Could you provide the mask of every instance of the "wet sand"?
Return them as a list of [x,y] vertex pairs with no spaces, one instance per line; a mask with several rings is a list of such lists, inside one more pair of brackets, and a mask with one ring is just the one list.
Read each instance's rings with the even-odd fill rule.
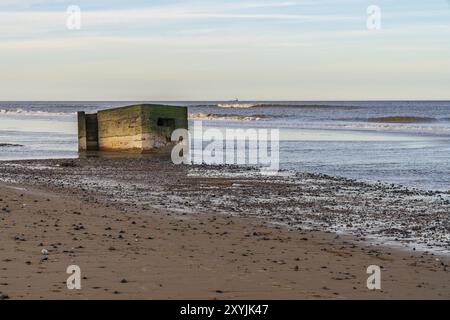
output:
[[[450,299],[450,270],[448,257],[425,252],[399,250],[377,245],[360,237],[352,236],[338,236],[334,233],[289,226],[285,224],[275,225],[273,219],[245,215],[213,199],[222,197],[221,191],[230,195],[235,178],[192,176],[192,171],[185,168],[175,168],[163,161],[108,159],[83,159],[79,160],[28,161],[1,164],[0,203],[0,297],[14,299],[262,299],[384,299],[392,298],[409,299]],[[371,265],[382,266],[382,291],[369,291],[366,285],[366,268]],[[70,265],[79,265],[82,272],[82,289],[71,291],[66,287],[66,268]],[[186,179],[190,181],[189,188],[197,200],[197,206],[181,193]],[[222,210],[209,210],[197,191],[208,193],[212,189],[216,195],[209,198],[210,207]],[[247,186],[257,198],[258,184]],[[138,177],[132,189],[127,182],[132,176]],[[43,259],[42,248],[49,251],[48,259]],[[244,213],[253,210],[243,206]],[[184,201],[186,206],[177,206]]]

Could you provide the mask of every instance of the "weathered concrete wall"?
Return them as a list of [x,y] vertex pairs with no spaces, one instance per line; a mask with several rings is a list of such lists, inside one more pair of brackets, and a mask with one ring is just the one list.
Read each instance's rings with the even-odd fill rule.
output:
[[85,114],[85,112],[78,112],[78,132],[79,150],[80,152],[89,151],[99,151],[98,136],[98,129],[97,114]]
[[79,112],[77,113],[78,121],[78,140],[79,152],[82,152],[87,151],[86,127],[85,112]]
[[184,129],[188,129],[188,112],[186,107],[177,107],[158,105],[154,105],[150,107],[143,107],[142,112],[142,123],[144,141],[143,142],[143,152],[150,151],[157,149],[163,149],[167,147],[172,147],[171,136],[174,130],[183,128]]
[[127,107],[100,111],[98,113],[99,141],[99,147],[101,151],[142,151],[142,112],[140,106],[131,106]]
[[174,145],[170,140],[171,135],[174,130],[180,128],[188,129],[187,108],[183,107],[176,107],[160,105],[138,105],[114,109],[98,111],[99,150],[104,151],[121,151],[144,152],[153,152]]

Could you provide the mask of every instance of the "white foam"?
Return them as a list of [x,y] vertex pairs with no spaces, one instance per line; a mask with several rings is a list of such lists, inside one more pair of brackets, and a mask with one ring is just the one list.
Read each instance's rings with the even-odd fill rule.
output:
[[222,108],[252,108],[258,106],[257,104],[245,104],[235,103],[231,103],[229,104],[218,104],[217,107]]
[[25,110],[20,108],[12,110],[8,109],[0,109],[0,115],[17,115],[38,116],[60,116],[75,115],[76,113],[53,112],[43,111],[35,111]]
[[232,121],[258,121],[262,119],[262,117],[260,116],[255,116],[233,115],[228,115],[210,114],[201,113],[197,114],[190,114],[189,117],[190,120],[211,120]]

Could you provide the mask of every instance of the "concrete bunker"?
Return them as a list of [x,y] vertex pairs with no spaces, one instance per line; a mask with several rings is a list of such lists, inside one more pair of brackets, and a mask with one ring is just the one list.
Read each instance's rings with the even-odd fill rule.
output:
[[78,112],[78,130],[79,152],[96,151],[131,152],[146,153],[170,150],[174,144],[171,140],[171,136],[174,130],[179,129],[188,129],[188,112],[186,107],[150,104],[143,104],[105,110],[102,110],[95,114],[87,114],[84,112]]

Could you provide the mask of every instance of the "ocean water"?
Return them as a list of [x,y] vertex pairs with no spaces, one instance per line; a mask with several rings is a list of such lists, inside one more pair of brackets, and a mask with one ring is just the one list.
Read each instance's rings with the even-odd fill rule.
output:
[[[321,173],[367,181],[381,181],[415,187],[426,190],[450,190],[450,101],[381,101],[377,102],[357,101],[348,102],[336,101],[318,102],[302,101],[280,102],[273,101],[232,103],[217,101],[203,102],[163,102],[169,104],[188,106],[191,114],[202,120],[204,128],[277,128],[281,131],[280,154],[281,168],[296,171]],[[76,111],[92,112],[103,109],[142,102],[0,102],[0,160],[63,158],[77,158],[77,134]]]

